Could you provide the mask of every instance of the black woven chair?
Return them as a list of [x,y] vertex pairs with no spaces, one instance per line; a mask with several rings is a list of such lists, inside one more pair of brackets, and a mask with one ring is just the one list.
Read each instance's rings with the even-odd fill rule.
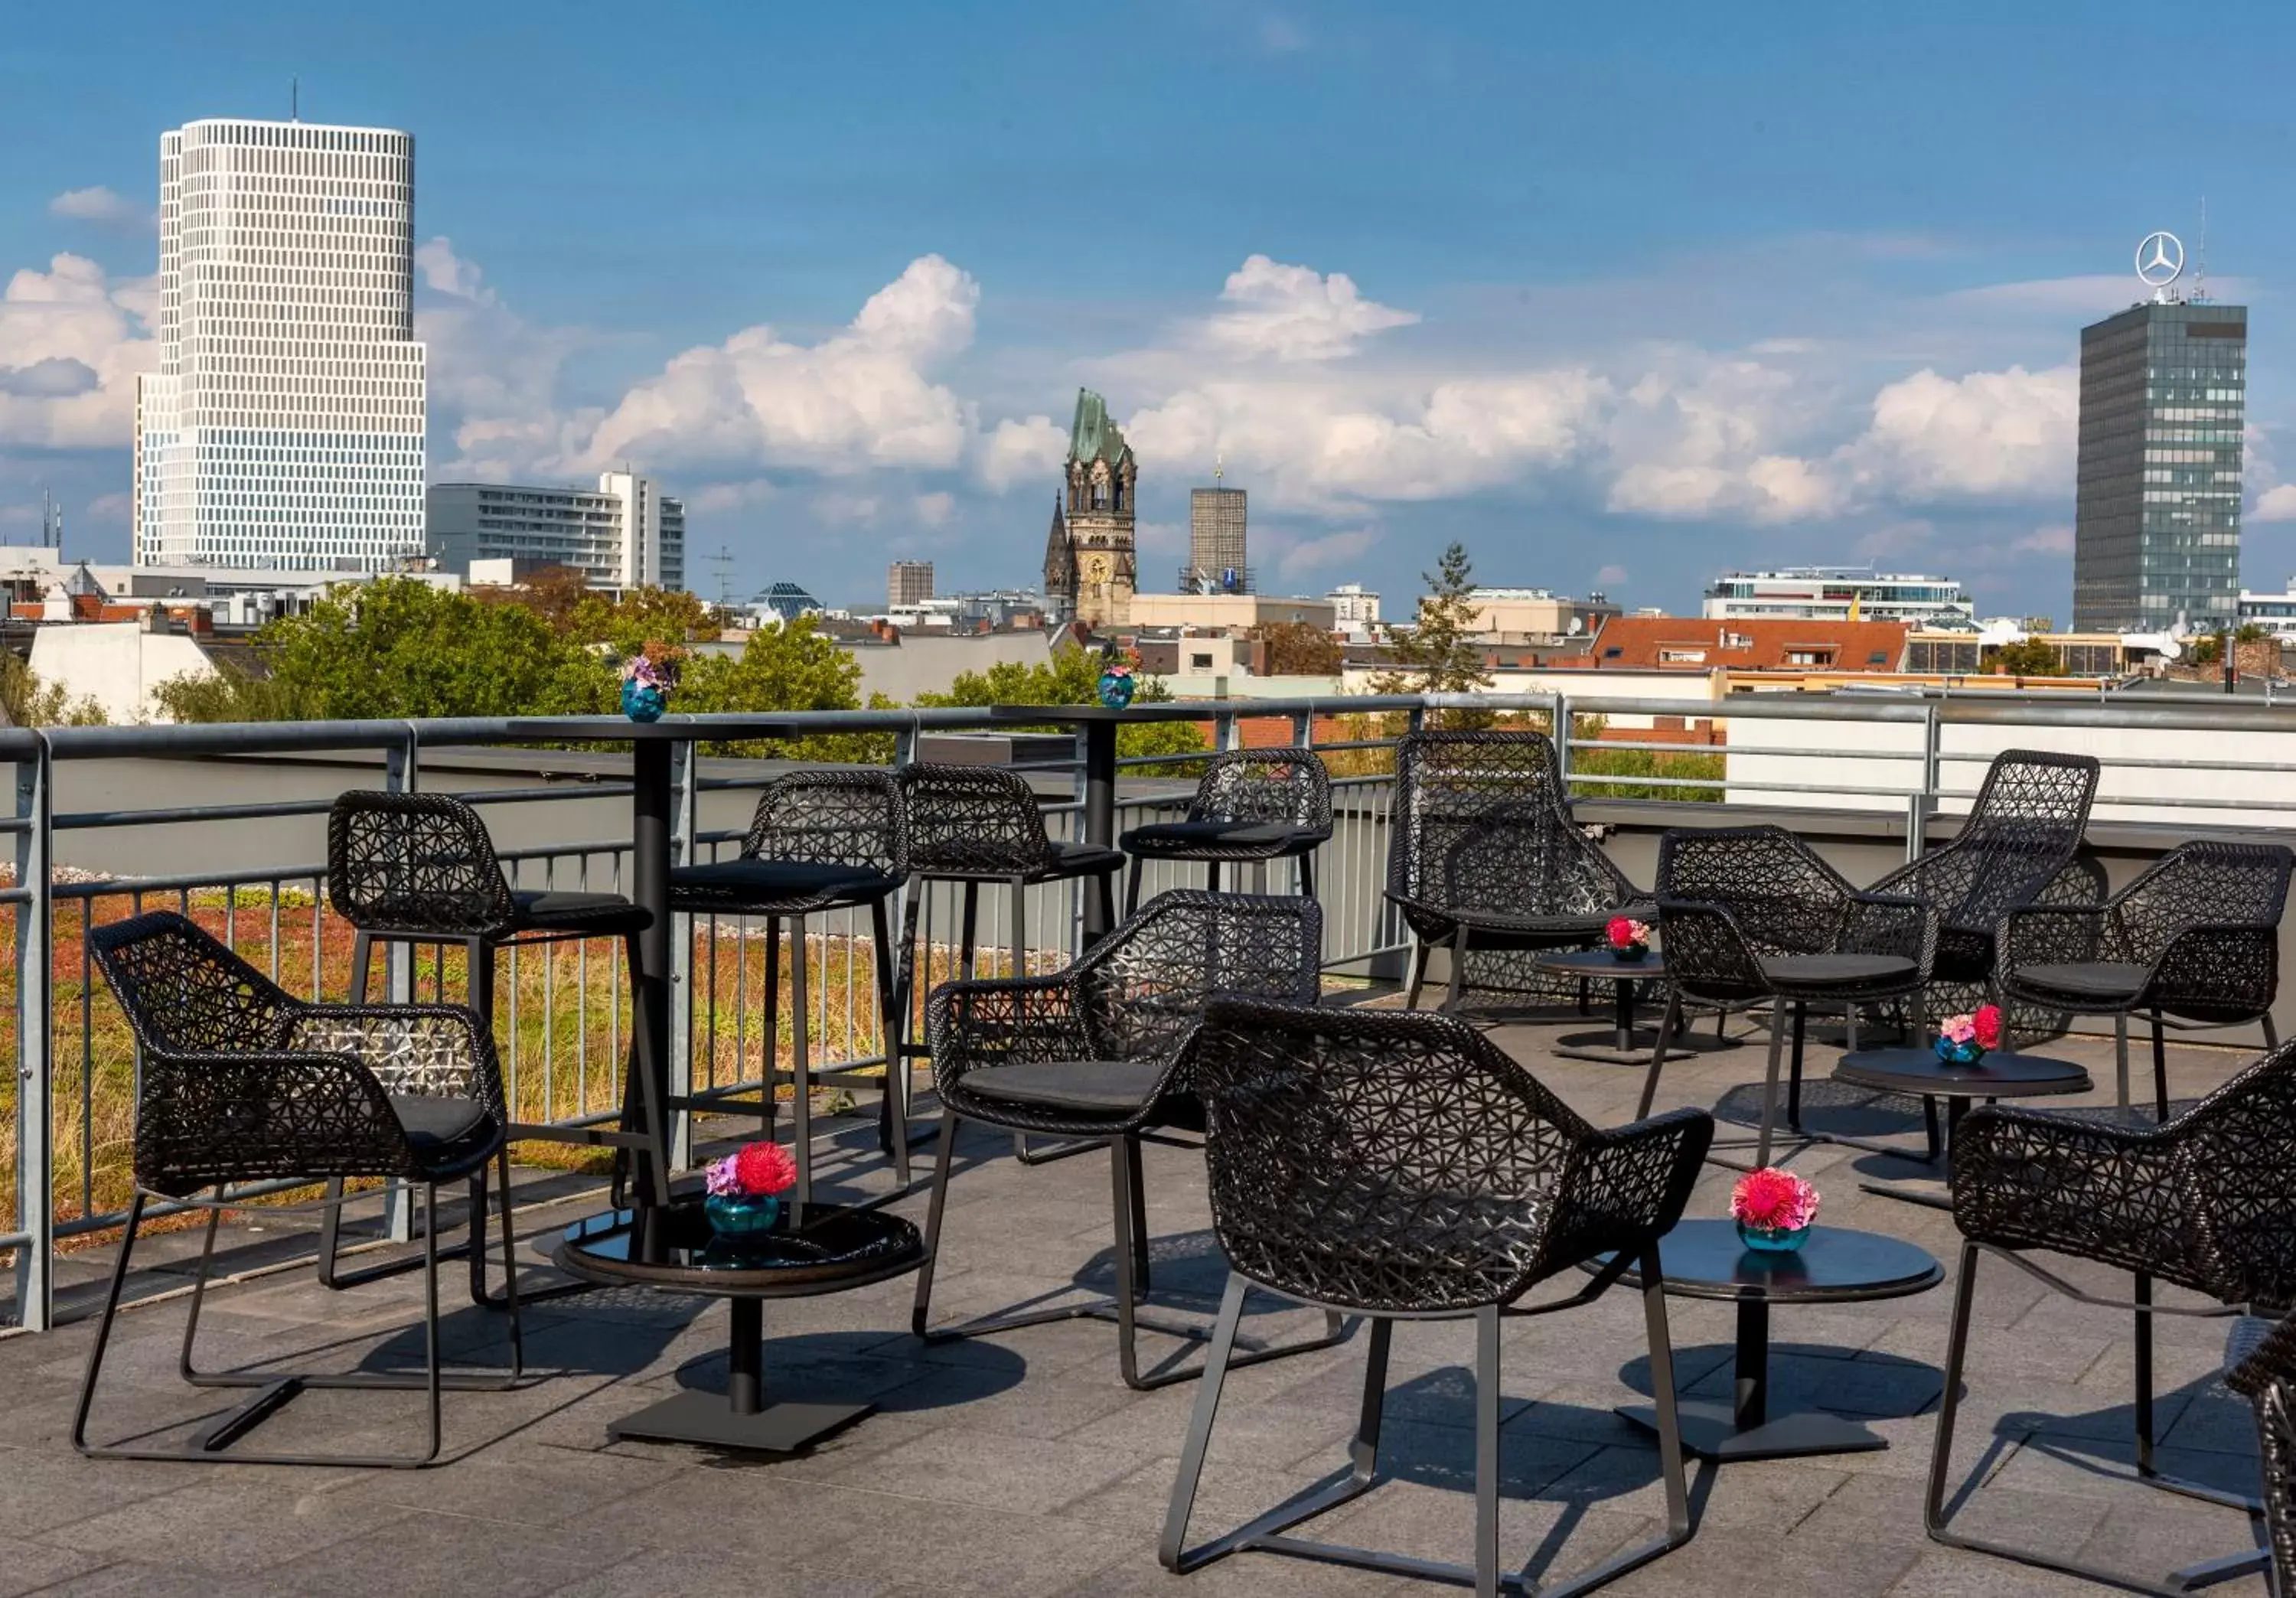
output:
[[1771,1008],[1768,1055],[1756,1164],[1767,1165],[1777,1113],[1781,1054],[1790,1027],[1792,1044],[1785,1118],[1790,1130],[1803,1136],[1800,1111],[1807,1013],[1811,1003],[1840,1007],[1853,1019],[1857,1006],[1899,997],[1912,998],[1919,1028],[1919,996],[1929,978],[1938,935],[1935,914],[1914,899],[1857,890],[1805,844],[1781,827],[1671,830],[1661,838],[1657,873],[1659,928],[1671,989],[1640,1102],[1640,1114],[1650,1114],[1670,1038],[1685,1006],[1728,1011],[1767,1001]]
[[1649,915],[1648,901],[1571,819],[1554,746],[1545,734],[1533,731],[1414,732],[1399,741],[1386,892],[1415,937],[1406,1008],[1415,1009],[1433,946],[1449,948],[1452,976],[1445,1009],[1456,1009],[1464,993],[1466,957],[1471,948],[1515,951],[1595,947],[1609,920],[1620,913]]
[[[72,1422],[72,1445],[90,1457],[414,1468],[435,1462],[439,1450],[442,1389],[505,1390],[521,1377],[522,1348],[515,1275],[505,1275],[511,1364],[499,1375],[441,1371],[436,1213],[439,1184],[500,1166],[504,1268],[512,1269],[505,1113],[492,1037],[475,1013],[463,1006],[329,1006],[299,1002],[183,915],[159,911],[96,928],[88,936],[94,960],[126,1014],[139,1047],[134,1192]],[[218,1225],[232,1184],[388,1176],[426,1192],[424,1370],[292,1373],[269,1368],[201,1372],[193,1349]],[[194,1387],[255,1390],[249,1402],[209,1422],[183,1446],[89,1444],[86,1424],[146,1204],[152,1198],[208,1209],[208,1224],[190,1298],[179,1368]],[[423,1390],[428,1396],[428,1446],[420,1455],[345,1455],[231,1451],[230,1446],[306,1389]]]
[[1874,893],[1920,899],[1935,909],[1939,922],[1938,945],[1925,1007],[1940,1015],[1985,1000],[1995,973],[1996,934],[2002,915],[2045,901],[2079,851],[2098,783],[2100,763],[2091,757],[2011,749],[1993,759],[1970,811],[1952,842],[1930,850],[1873,884]]
[[2005,997],[2062,1012],[2114,1016],[2119,1104],[2131,1102],[2128,1034],[2130,1015],[2150,1016],[2157,1117],[2169,1119],[2165,1028],[2169,1016],[2202,1027],[2262,1022],[2267,1047],[2277,1045],[2270,1013],[2276,993],[2278,933],[2294,856],[2285,847],[2194,841],[2180,845],[2100,906],[2013,909],[2000,923],[1998,985]]
[[[2251,1400],[2256,1414],[2261,1465],[2262,1494],[2268,1538],[2267,1560],[2275,1594],[2296,1594],[2296,1315],[2266,1326],[2226,1375],[2228,1386]],[[2237,1560],[2243,1569],[2259,1568],[2255,1560]]]
[[1300,894],[1314,897],[1313,858],[1316,848],[1332,836],[1333,822],[1329,777],[1320,757],[1307,748],[1262,748],[1228,750],[1210,758],[1183,821],[1143,826],[1122,834],[1119,847],[1131,857],[1126,899],[1127,915],[1137,909],[1145,864],[1153,861],[1202,861],[1207,866],[1206,889],[1218,889],[1222,863],[1249,864],[1295,860]]
[[[1502,1320],[1585,1305],[1633,1268],[1642,1286],[1668,1521],[1666,1531],[1542,1594],[1582,1594],[1688,1542],[1691,1536],[1660,1261],[1661,1238],[1681,1217],[1713,1131],[1710,1115],[1687,1109],[1607,1132],[1586,1123],[1502,1051],[1456,1017],[1288,1006],[1220,999],[1188,1054],[1188,1072],[1207,1110],[1210,1196],[1215,1229],[1232,1269],[1159,1548],[1163,1565],[1185,1572],[1239,1550],[1259,1549],[1471,1586],[1480,1594],[1529,1590],[1524,1578],[1499,1573],[1498,1535]],[[1286,1503],[1213,1541],[1188,1549],[1187,1527],[1248,1290],[1372,1319],[1361,1416],[1346,1479]],[[1376,1482],[1387,1362],[1396,1320],[1474,1319],[1477,1535],[1472,1565],[1448,1565],[1288,1537],[1288,1528],[1360,1496]],[[1537,1285],[1584,1266],[1595,1272],[1576,1292],[1526,1308],[1519,1302]]]
[[[608,1127],[512,1121],[506,1128],[511,1140],[544,1140],[615,1148],[618,1192],[634,1156],[639,1179],[651,1184],[656,1201],[668,1201],[664,1109],[655,1102],[656,1070],[645,1027],[637,1024],[638,936],[652,923],[649,913],[616,893],[513,889],[502,868],[487,828],[475,808],[460,799],[439,793],[350,791],[335,799],[329,818],[328,894],[332,908],[355,929],[349,996],[352,1004],[365,1004],[375,945],[463,949],[469,1004],[492,1029],[496,952],[505,946],[612,938],[622,942],[633,995],[621,1120]],[[319,1244],[319,1279],[337,1289],[412,1267],[413,1259],[397,1259],[348,1274],[336,1265],[342,1183],[331,1181]],[[485,1171],[473,1175],[469,1276],[474,1301],[502,1307],[485,1284]],[[575,1282],[529,1294],[530,1299],[587,1290]]]
[[[2000,1258],[2062,1295],[2087,1305],[2133,1312],[2136,1479],[2193,1497],[2257,1512],[2252,1500],[2161,1473],[2154,1462],[2152,1327],[2156,1315],[2226,1316],[2248,1306],[2285,1306],[2296,1299],[2296,1044],[2269,1053],[2182,1116],[2161,1126],[2132,1125],[2117,1112],[2046,1111],[2000,1106],[1975,1107],[1962,1119],[1951,1151],[1954,1217],[1963,1240],[1941,1405],[1924,1504],[1929,1536],[1940,1542],[2138,1591],[2169,1593],[2183,1590],[1952,1529],[1945,1502],[1980,1255]],[[2039,1250],[2131,1272],[2135,1287],[2129,1300],[2110,1300],[2078,1288],[2028,1256]],[[2214,1302],[2194,1307],[2153,1303],[2155,1278],[2189,1289]],[[1971,1482],[1954,1512],[1964,1509],[1980,1487]]]
[[[861,1079],[853,1072],[812,1073],[809,1069],[805,925],[808,915],[866,906],[872,917],[877,991],[887,1064],[880,1086],[880,1138],[894,1162],[898,1186],[909,1184],[908,1089],[887,901],[903,889],[908,868],[906,813],[897,781],[889,771],[854,767],[794,772],[776,779],[763,791],[738,856],[672,870],[669,884],[670,908],[693,916],[729,914],[764,918],[767,930],[760,1111],[767,1136],[773,1135],[779,1082],[791,1082],[798,1202],[811,1201],[810,1086],[816,1079],[849,1084]],[[792,1061],[787,1074],[777,1069],[780,946],[785,921],[791,946]],[[726,1108],[727,1096],[712,1095],[712,1107]]]
[[[1313,899],[1177,891],[1160,896],[1062,972],[1046,977],[945,983],[932,992],[928,1011],[935,1080],[944,1112],[926,1229],[927,1259],[917,1277],[912,1329],[928,1341],[968,1337],[1080,1316],[1115,1322],[1123,1380],[1142,1391],[1193,1377],[1194,1368],[1141,1373],[1136,1346],[1136,1327],[1201,1339],[1202,1327],[1151,1318],[1137,1308],[1149,1278],[1140,1143],[1169,1119],[1194,1119],[1180,1062],[1211,998],[1235,993],[1313,1004],[1320,988],[1321,913]],[[946,1328],[930,1328],[930,1299],[958,1121],[1105,1143],[1111,1151],[1117,1292],[1112,1299],[1022,1308]],[[1255,1361],[1326,1346],[1346,1334],[1336,1315],[1322,1340],[1253,1351]]]

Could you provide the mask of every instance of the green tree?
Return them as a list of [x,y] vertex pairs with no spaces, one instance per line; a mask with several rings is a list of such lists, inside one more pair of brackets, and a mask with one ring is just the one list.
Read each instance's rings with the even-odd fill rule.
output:
[[364,586],[338,586],[305,615],[280,619],[261,628],[253,642],[268,671],[262,676],[227,668],[211,678],[176,677],[156,691],[161,702],[177,720],[348,719],[599,713],[613,707],[616,668],[609,658],[559,636],[537,615],[521,607],[487,602],[407,578],[386,578]]
[[[686,660],[672,709],[692,714],[850,710],[863,708],[859,693],[860,668],[849,651],[819,631],[816,617],[807,615],[780,625],[753,629],[740,654],[701,653]],[[765,758],[789,758],[841,763],[886,763],[892,758],[892,741],[889,734],[821,734],[800,740],[747,740],[705,747],[706,752]],[[869,709],[893,709],[891,701],[873,695]]]
[[[1072,645],[1063,645],[1047,660],[1026,665],[1012,661],[996,662],[985,672],[961,672],[946,692],[921,694],[915,702],[921,707],[982,707],[993,705],[1064,705],[1098,702],[1099,657]],[[1190,721],[1128,723],[1119,729],[1119,753],[1125,758],[1195,754],[1205,747],[1199,727]],[[1147,703],[1169,701],[1170,691],[1159,678],[1144,678],[1135,702]]]
[[2036,636],[2000,645],[1991,656],[1991,667],[1997,673],[2019,676],[2054,677],[2067,675],[2056,650],[2041,637]]
[[2186,659],[2193,666],[2206,666],[2218,664],[2223,657],[2223,644],[2220,635],[2208,635],[2192,641]]
[[9,725],[22,727],[103,725],[108,720],[102,708],[92,697],[71,698],[62,684],[45,683],[31,671],[27,662],[11,651],[0,651],[0,710]]
[[2270,637],[2270,630],[2260,622],[2250,621],[2240,625],[2234,634],[2234,642],[2237,644],[2245,645],[2263,643]]
[[1257,628],[1252,635],[1266,645],[1265,675],[1338,676],[1344,667],[1344,651],[1327,631],[1306,622],[1280,622]]
[[[1415,625],[1398,634],[1387,651],[1394,669],[1374,679],[1375,691],[1390,693],[1473,693],[1491,684],[1480,646],[1469,636],[1477,610],[1470,595],[1474,586],[1471,560],[1464,545],[1454,542],[1442,553],[1437,571],[1422,575],[1430,593],[1422,599]],[[1488,725],[1489,712],[1446,712],[1445,723],[1455,727]]]

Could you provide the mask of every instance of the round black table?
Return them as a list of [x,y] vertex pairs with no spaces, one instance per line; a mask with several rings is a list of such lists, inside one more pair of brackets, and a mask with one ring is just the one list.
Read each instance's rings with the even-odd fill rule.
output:
[[[1974,1065],[1954,1064],[1941,1060],[1931,1047],[1904,1047],[1857,1053],[1844,1055],[1833,1073],[1835,1080],[1863,1087],[1920,1097],[1923,1104],[1927,1138],[1926,1163],[1939,1162],[1972,1101],[2063,1095],[2088,1091],[2093,1081],[2077,1062],[2001,1050],[1988,1053]],[[1865,1191],[1934,1208],[1951,1208],[1942,1196],[1877,1184],[1863,1184]],[[1909,1161],[1924,1158],[1911,1151],[1878,1143],[1859,1145]],[[1939,1098],[1946,1100],[1945,1139],[1941,1142],[1934,1105]]]
[[[1660,1250],[1668,1296],[1735,1301],[1737,1307],[1734,1403],[1681,1399],[1677,1407],[1684,1446],[1690,1453],[1718,1461],[1753,1460],[1883,1449],[1888,1442],[1861,1423],[1829,1414],[1804,1411],[1771,1418],[1767,1412],[1768,1313],[1772,1304],[1824,1304],[1876,1300],[1916,1295],[1939,1284],[1943,1269],[1929,1252],[1894,1237],[1817,1224],[1800,1250],[1781,1253],[1751,1250],[1739,1240],[1734,1221],[1724,1219],[1685,1219],[1660,1241]],[[1624,1406],[1617,1413],[1640,1426],[1657,1429],[1653,1406]],[[1638,1282],[1631,1268],[1620,1280]]]
[[[1662,954],[1654,948],[1639,961],[1621,960],[1606,948],[1546,951],[1535,955],[1530,963],[1538,971],[1589,980],[1609,980],[1614,987],[1613,1037],[1606,1045],[1597,1034],[1559,1038],[1552,1052],[1559,1057],[1596,1061],[1606,1063],[1647,1064],[1657,1042],[1654,1029],[1637,1030],[1634,1023],[1638,984],[1661,984],[1668,977]],[[1684,1057],[1689,1053],[1686,1025],[1677,1030],[1677,1038],[1669,1045],[1667,1058]]]
[[918,1269],[927,1252],[914,1224],[880,1210],[785,1201],[775,1228],[735,1241],[718,1239],[709,1226],[699,1196],[658,1208],[597,1215],[567,1230],[553,1258],[560,1268],[592,1282],[725,1298],[730,1301],[730,1378],[726,1397],[688,1389],[611,1424],[608,1436],[779,1453],[792,1453],[869,1414],[875,1405],[766,1401],[761,1380],[763,1300],[829,1294],[882,1282]]

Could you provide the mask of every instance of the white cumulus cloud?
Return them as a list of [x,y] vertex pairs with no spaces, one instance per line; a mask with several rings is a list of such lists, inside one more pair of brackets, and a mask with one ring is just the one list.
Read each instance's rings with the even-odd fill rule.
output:
[[2247,520],[2252,522],[2267,523],[2296,520],[2296,483],[2284,483],[2274,487],[2265,492],[2248,513]]
[[93,260],[64,252],[53,258],[46,272],[28,268],[17,271],[0,292],[0,440],[8,445],[67,448],[123,447],[131,442],[135,376],[156,365],[157,344],[145,332],[152,292],[147,282],[113,280]]
[[1352,279],[1343,273],[1320,275],[1309,266],[1278,263],[1264,254],[1253,254],[1226,280],[1220,299],[1232,308],[1211,316],[1202,326],[1212,345],[1241,356],[1269,357],[1280,361],[1320,361],[1345,356],[1373,333],[1420,321],[1419,316],[1363,298]]
[[47,209],[52,216],[68,219],[93,222],[115,226],[150,228],[156,220],[151,209],[135,202],[104,186],[97,185],[60,193],[50,201]]
[[1926,369],[1885,386],[1875,395],[1866,432],[1841,453],[1840,463],[1859,488],[1917,502],[1957,497],[2023,497],[2062,491],[2071,484],[2077,438],[2079,383],[2077,368],[2066,365],[2034,373],[2015,365],[2004,371],[1972,373],[1956,380]]
[[1277,561],[1281,574],[1291,577],[1356,561],[1379,541],[1376,530],[1365,529],[1337,531],[1295,542],[1283,551]]
[[[450,240],[441,235],[417,247],[414,259],[424,290],[416,310],[416,335],[426,343],[426,378],[433,419],[435,478],[498,480],[570,476],[583,440],[603,413],[596,408],[562,412],[558,404],[559,380],[568,359],[594,340],[585,330],[539,326],[512,310],[487,282],[479,265],[456,252]],[[448,417],[453,418],[451,454],[439,435]]]
[[1068,447],[1068,434],[1046,415],[1036,414],[1021,420],[1007,419],[999,422],[981,440],[977,470],[981,481],[991,490],[1002,494],[1023,483],[1050,484],[1056,482]]
[[876,468],[947,469],[960,462],[968,437],[967,414],[956,395],[928,376],[929,368],[970,344],[980,291],[972,277],[936,254],[914,260],[898,279],[869,299],[849,326],[815,345],[795,344],[763,324],[742,330],[720,345],[697,348],[672,358],[660,373],[629,390],[594,431],[581,455],[593,465],[628,457],[665,466],[764,465],[841,475]]

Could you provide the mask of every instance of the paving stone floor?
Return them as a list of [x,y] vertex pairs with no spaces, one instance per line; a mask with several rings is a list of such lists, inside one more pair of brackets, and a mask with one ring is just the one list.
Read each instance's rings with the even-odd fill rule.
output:
[[[66,1439],[89,1326],[0,1340],[0,1594],[1344,1594],[1441,1589],[1265,1554],[1241,1555],[1183,1578],[1161,1571],[1153,1550],[1196,1386],[1136,1395],[1118,1380],[1111,1327],[1086,1321],[929,1348],[908,1335],[909,1282],[767,1307],[767,1380],[783,1393],[875,1402],[878,1413],[802,1458],[726,1458],[681,1447],[606,1444],[606,1422],[679,1388],[723,1389],[725,1307],[700,1299],[603,1291],[533,1305],[526,1318],[529,1383],[517,1392],[447,1395],[447,1465],[418,1472],[84,1462]],[[1920,1512],[1951,1299],[1950,1282],[1920,1298],[1775,1313],[1774,1407],[1814,1404],[1871,1422],[1886,1452],[1692,1468],[1696,1540],[1609,1589],[1625,1594],[2062,1594],[2087,1586],[1928,1542]],[[1985,1277],[1956,1478],[1988,1473],[1965,1523],[2146,1574],[2254,1545],[2245,1516],[2112,1479],[2129,1457],[2128,1318],[2065,1301],[2000,1266]],[[1506,1555],[1554,1579],[1652,1533],[1660,1507],[1652,1447],[1612,1409],[1648,1391],[1637,1298],[1614,1291],[1589,1308],[1507,1327],[1503,1513]],[[1097,1154],[1025,1169],[999,1136],[961,1142],[935,1310],[950,1316],[1110,1281],[1107,1170]],[[1472,1529],[1471,1329],[1438,1322],[1402,1326],[1395,1340],[1382,1487],[1315,1528],[1341,1541],[1464,1560]],[[259,1271],[302,1244],[293,1225],[226,1233],[236,1281],[211,1294],[201,1331],[203,1361],[315,1358],[347,1368],[418,1356],[419,1275],[331,1294],[304,1268]],[[1238,1373],[1230,1380],[1197,1512],[1198,1536],[1234,1524],[1341,1467],[1360,1386],[1363,1337],[1337,1348]],[[2253,1487],[2248,1412],[2216,1381],[2223,1323],[2166,1319],[2159,1337],[2163,1455],[2169,1467],[2229,1487]],[[191,1422],[222,1406],[175,1378],[185,1306],[178,1293],[124,1315],[94,1428],[108,1439]],[[1201,1155],[1157,1147],[1146,1165],[1160,1297],[1208,1315],[1223,1276],[1208,1233]],[[1821,1143],[1795,1160],[1824,1190],[1824,1223],[1885,1230],[1955,1261],[1949,1217],[1859,1192],[1858,1181],[1918,1174],[1906,1163]],[[406,1447],[421,1423],[417,1395],[312,1392],[257,1433],[268,1446]],[[1495,1036],[1597,1122],[1630,1118],[1640,1072],[1551,1055],[1571,1022],[1497,1025]],[[1676,1299],[1670,1312],[1681,1387],[1726,1397],[1734,1327],[1726,1305]],[[1742,1109],[1763,1063],[1759,1039],[1669,1068],[1661,1101]],[[480,1360],[501,1356],[502,1318],[463,1303],[448,1322],[454,1348]],[[2204,1093],[2240,1062],[2228,1053],[2180,1049],[2171,1058],[2177,1096]],[[1918,1134],[1901,1111],[1837,1104],[1812,1111],[1812,1124]],[[594,1205],[580,1196],[525,1212],[529,1244]],[[139,1291],[180,1285],[181,1238],[163,1241]],[[882,1189],[882,1167],[857,1154],[837,1163],[849,1192]],[[1721,1214],[1729,1174],[1710,1170],[1692,1213]],[[2109,1045],[2066,1045],[2109,1089]],[[1277,1335],[1313,1320],[1270,1312],[1251,1319]],[[106,1262],[76,1258],[75,1282]]]

